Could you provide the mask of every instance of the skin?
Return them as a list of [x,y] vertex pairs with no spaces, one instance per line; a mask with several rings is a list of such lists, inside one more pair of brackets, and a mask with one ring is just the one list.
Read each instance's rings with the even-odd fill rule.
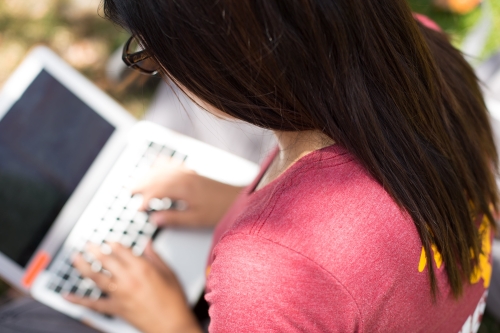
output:
[[[308,154],[314,151],[334,144],[335,141],[319,131],[305,131],[289,132],[273,131],[277,140],[279,148],[279,153],[273,161],[261,180],[256,189],[258,190],[276,178],[298,160]],[[222,111],[211,105],[199,98],[184,87],[180,83],[176,82],[180,89],[195,103],[208,112],[220,118],[228,120],[233,119]]]
[[218,182],[208,178],[199,175],[195,172],[179,164],[169,160],[160,160],[153,168],[149,175],[144,180],[133,192],[142,194],[143,200],[142,210],[146,210],[147,204],[151,198],[159,198],[168,197],[175,200],[181,199],[187,202],[189,208],[184,211],[170,210],[160,211],[150,214],[150,220],[157,225],[162,227],[167,226],[200,227],[214,227],[234,201],[243,188],[237,187]]
[[98,312],[121,317],[140,330],[149,333],[178,332],[202,332],[188,306],[181,288],[174,274],[154,252],[150,246],[143,257],[136,257],[130,251],[119,244],[110,244],[112,250],[112,254],[105,254],[95,245],[88,246],[87,251],[103,264],[103,265],[112,275],[93,272],[87,262],[80,256],[74,257],[74,265],[84,276],[92,279],[100,289],[108,293],[108,297],[94,301],[88,298],[81,298],[70,294],[65,297],[68,301],[88,307]]
[[[180,285],[172,271],[149,246],[142,257],[135,257],[131,251],[118,244],[111,244],[112,252],[104,254],[96,245],[87,248],[110,274],[95,273],[90,269],[90,265],[78,254],[74,259],[74,265],[83,275],[94,280],[98,287],[109,294],[108,298],[94,301],[68,294],[67,299],[71,302],[85,306],[99,312],[121,317],[145,333],[202,332],[187,303]],[[166,197],[185,200],[189,208],[185,211],[171,211],[157,212],[151,215],[152,221],[160,226],[172,225],[194,227],[212,227],[216,225],[241,191],[241,188],[223,184],[197,174],[181,165],[174,164],[170,161],[161,161],[152,172],[134,192],[142,194],[145,202],[154,197]],[[336,143],[318,131],[284,132],[275,132],[279,147],[279,152],[262,178],[256,190],[262,189],[302,157],[314,151]],[[183,89],[193,101],[209,112],[219,117],[228,119],[227,115]]]

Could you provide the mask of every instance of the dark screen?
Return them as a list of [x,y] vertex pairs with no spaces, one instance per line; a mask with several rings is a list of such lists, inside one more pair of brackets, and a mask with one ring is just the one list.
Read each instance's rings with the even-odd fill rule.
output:
[[54,78],[47,71],[41,71],[25,92],[0,121],[0,251],[22,266],[26,264],[72,193],[98,154],[113,132],[115,128]]

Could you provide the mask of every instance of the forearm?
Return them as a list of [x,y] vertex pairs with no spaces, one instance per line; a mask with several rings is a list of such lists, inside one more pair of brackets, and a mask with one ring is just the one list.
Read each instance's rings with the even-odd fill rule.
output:
[[238,196],[244,188],[230,185],[223,183],[217,182],[212,180],[208,180],[206,189],[208,194],[207,199],[209,203],[208,207],[210,207],[209,212],[210,220],[210,224],[214,226],[218,224],[218,223],[232,205]]

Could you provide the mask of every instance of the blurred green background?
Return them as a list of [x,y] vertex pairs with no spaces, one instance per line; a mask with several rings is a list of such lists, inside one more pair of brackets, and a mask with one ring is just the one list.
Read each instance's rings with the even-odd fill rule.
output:
[[[0,88],[33,45],[43,44],[48,46],[97,85],[117,100],[130,112],[137,117],[142,117],[154,90],[154,85],[146,85],[142,82],[128,85],[110,80],[106,67],[106,63],[110,56],[128,37],[124,31],[103,18],[103,14],[99,7],[100,0],[0,0]],[[466,35],[481,17],[481,12],[479,8],[466,15],[460,15],[442,12],[433,7],[430,0],[408,0],[413,10],[428,16],[439,24],[451,37],[453,44],[459,48]],[[493,27],[484,49],[479,58],[484,60],[500,47],[500,0],[492,0],[490,4],[492,9]],[[500,326],[492,320],[487,314],[480,329],[481,333],[500,332]],[[8,288],[6,284],[0,281],[0,303]]]
[[100,0],[0,0],[0,87],[21,61],[28,51],[37,44],[47,45],[72,66],[77,69],[97,85],[115,98],[133,114],[140,117],[152,92],[141,89],[135,85],[131,85],[132,91],[126,91],[118,86],[117,82],[110,81],[106,72],[106,64],[109,57],[128,37],[127,33],[103,18],[103,14],[100,8]]
[[[411,6],[414,11],[428,16],[436,22],[451,36],[453,44],[459,48],[465,36],[481,17],[481,9],[479,8],[465,15],[461,15],[449,13],[438,10],[430,4],[431,0],[408,0]],[[491,15],[493,19],[493,25],[491,32],[481,56],[483,59],[490,55],[496,50],[500,49],[500,0],[490,0],[489,4],[492,10]]]
[[[48,45],[70,64],[115,98],[133,114],[140,117],[143,113],[153,92],[139,84],[133,85],[129,89],[117,88],[117,82],[110,82],[106,70],[106,62],[109,57],[128,37],[123,30],[102,18],[103,14],[99,8],[100,0],[0,0],[0,87],[31,47],[37,44]],[[452,38],[453,43],[459,47],[465,35],[481,16],[481,10],[477,9],[466,15],[459,15],[447,13],[437,10],[430,4],[432,0],[408,0],[414,11],[425,14],[437,22]],[[491,0],[491,5],[495,19],[494,27],[481,57],[484,58],[500,47],[500,0]]]

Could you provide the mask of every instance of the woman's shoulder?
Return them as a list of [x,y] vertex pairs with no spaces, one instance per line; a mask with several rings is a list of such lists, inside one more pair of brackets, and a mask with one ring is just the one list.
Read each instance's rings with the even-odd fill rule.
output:
[[[416,229],[411,219],[394,201],[384,189],[351,154],[341,147],[329,147],[301,160],[279,179],[262,193],[257,192],[255,196],[250,196],[246,209],[242,212],[231,229],[227,234],[236,233],[253,234],[315,256],[324,254],[328,248],[334,245],[336,249],[357,257],[360,243],[364,249],[370,248],[381,254],[392,251],[390,244],[411,246],[418,250],[421,246]],[[314,250],[319,247],[325,250]]]
[[262,332],[327,332],[332,331],[355,332],[363,332],[362,316],[359,306],[346,288],[335,277],[312,260],[291,248],[256,235],[240,233],[232,233],[225,236],[214,249],[215,255],[207,281],[206,298],[210,305],[211,329],[216,332],[233,332],[237,331]]
[[[354,331],[388,331],[401,331],[427,327],[432,331],[439,317],[452,319],[452,312],[466,307],[466,302],[447,301],[439,304],[434,304],[431,297],[427,271],[422,265],[422,245],[416,228],[410,217],[393,201],[391,197],[351,155],[345,154],[339,159],[327,153],[304,162],[281,179],[267,196],[251,198],[246,211],[238,219],[236,223],[224,236],[215,249],[215,259],[213,265],[215,275],[211,277],[210,287],[219,290],[216,285],[227,279],[227,283],[242,281],[250,286],[249,293],[262,287],[266,294],[278,299],[289,299],[288,294],[306,295],[311,309],[319,304],[330,312],[348,312],[351,322],[358,326]],[[448,292],[443,264],[438,270],[439,285],[445,296]],[[338,297],[343,305],[325,304],[322,297]],[[443,322],[452,326],[462,325],[461,318]],[[481,288],[475,286],[474,299],[481,296]],[[323,312],[319,308],[310,314],[322,316]],[[232,272],[229,277],[222,273]],[[241,285],[235,292],[243,290]],[[410,326],[402,327],[403,322]]]

